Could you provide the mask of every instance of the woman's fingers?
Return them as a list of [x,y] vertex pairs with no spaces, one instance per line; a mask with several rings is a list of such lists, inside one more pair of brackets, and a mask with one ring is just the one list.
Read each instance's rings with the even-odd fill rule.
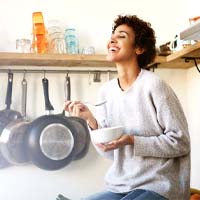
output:
[[69,112],[69,105],[70,105],[72,101],[68,100],[64,102],[64,109]]
[[72,112],[73,112],[74,107],[78,101],[71,101],[67,100],[66,102],[65,100],[65,110],[66,110],[71,113]]
[[117,139],[109,142],[108,143],[104,143],[96,144],[101,150],[105,152],[108,151],[116,149],[122,146],[129,145],[133,145],[134,143],[134,137],[129,135],[123,134],[125,135],[123,135]]
[[85,111],[87,107],[79,101],[66,101],[65,103],[65,107],[64,105],[66,112],[67,110],[70,114],[74,116],[81,117],[83,112]]

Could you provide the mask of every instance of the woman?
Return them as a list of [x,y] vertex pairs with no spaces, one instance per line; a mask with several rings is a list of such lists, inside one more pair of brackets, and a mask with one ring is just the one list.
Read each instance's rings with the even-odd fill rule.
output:
[[93,144],[99,153],[113,160],[113,164],[108,171],[105,177],[105,182],[108,190],[95,194],[85,199],[88,200],[162,200],[166,199],[173,200],[189,200],[190,176],[190,142],[186,118],[185,117],[179,101],[171,88],[166,83],[153,73],[144,69],[147,65],[153,61],[156,55],[155,44],[155,34],[149,23],[142,20],[135,16],[126,15],[120,16],[115,19],[111,38],[107,46],[108,50],[107,60],[115,62],[118,74],[118,77],[104,84],[101,88],[99,94],[99,100],[107,100],[106,104],[97,108],[95,117],[88,107],[77,101],[67,101],[64,108],[73,115],[80,117],[85,119],[91,129],[120,125],[124,125],[124,134],[118,139],[106,144]]

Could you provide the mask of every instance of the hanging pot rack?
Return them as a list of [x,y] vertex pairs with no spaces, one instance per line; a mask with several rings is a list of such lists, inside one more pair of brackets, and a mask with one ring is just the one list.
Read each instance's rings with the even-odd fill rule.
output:
[[81,69],[76,70],[68,69],[60,70],[62,69],[57,70],[53,69],[16,69],[9,68],[5,69],[0,69],[0,73],[6,73],[10,72],[17,73],[60,73],[67,74],[65,73],[75,74],[85,74],[92,73],[94,74],[99,73],[97,74],[101,73],[106,74],[109,72],[110,73],[115,73],[118,71],[114,70],[110,70],[106,69],[102,70],[103,69],[99,70],[90,70],[86,69],[80,70]]
[[67,69],[63,70],[57,69],[58,70],[52,69],[0,69],[0,73],[10,73],[8,72],[17,73],[23,73],[24,75],[28,73],[39,73],[44,74],[44,77],[47,73],[51,73],[74,74],[89,74],[89,80],[91,76],[92,74],[93,76],[93,82],[101,82],[101,74],[108,74],[106,75],[113,73],[117,73],[117,71],[115,70],[87,70],[72,70]]

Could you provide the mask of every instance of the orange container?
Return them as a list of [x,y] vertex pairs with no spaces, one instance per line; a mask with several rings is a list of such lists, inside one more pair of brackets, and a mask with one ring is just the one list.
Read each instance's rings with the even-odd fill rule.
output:
[[45,35],[41,34],[36,34],[38,35],[34,35],[32,43],[32,46],[33,52],[38,53],[39,53],[43,54],[48,52],[48,42]]
[[47,32],[44,24],[42,23],[36,23],[38,24],[33,24],[33,34],[46,34]]
[[44,23],[43,15],[42,12],[34,12],[32,15],[33,24],[42,23]]
[[47,32],[45,26],[43,17],[42,12],[34,12],[32,15],[33,28],[32,33],[33,33],[32,48],[34,53],[47,53],[48,51],[48,47]]

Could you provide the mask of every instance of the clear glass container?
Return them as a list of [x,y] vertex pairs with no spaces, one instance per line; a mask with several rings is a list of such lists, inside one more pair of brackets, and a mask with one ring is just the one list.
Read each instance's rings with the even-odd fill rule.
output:
[[30,39],[26,39],[22,38],[23,39],[17,39],[16,42],[16,51],[19,53],[30,53],[31,51],[31,40]]
[[76,33],[76,29],[74,28],[67,28],[65,31],[65,38],[66,50],[68,54],[78,54],[79,52],[79,44],[78,39]]
[[49,52],[52,53],[57,53],[61,54],[66,53],[66,49],[64,36],[64,32],[63,32],[61,27],[60,22],[59,20],[50,20],[48,23],[48,34],[49,48]]

